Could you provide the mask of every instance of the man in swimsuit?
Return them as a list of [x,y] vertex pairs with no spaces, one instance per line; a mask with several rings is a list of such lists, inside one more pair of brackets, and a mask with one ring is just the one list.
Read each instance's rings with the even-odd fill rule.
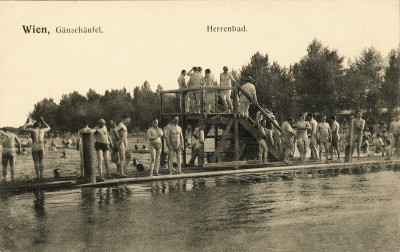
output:
[[289,117],[288,120],[282,123],[281,134],[281,142],[282,148],[284,152],[284,160],[287,164],[291,164],[289,157],[292,152],[294,143],[294,138],[296,131],[292,128],[291,124],[294,122],[293,118]]
[[119,156],[117,143],[118,139],[118,134],[116,130],[116,124],[114,120],[112,118],[109,122],[111,129],[110,127],[109,133],[112,145],[111,152],[111,161],[117,164],[117,172],[121,173],[119,165]]
[[[241,92],[238,93],[240,93],[239,100],[240,104],[239,108],[239,112],[242,117],[247,118],[249,117],[249,113],[248,111],[250,106],[250,102],[246,96]],[[252,99],[256,102],[257,102],[257,98],[255,86],[251,83],[254,83],[254,81],[251,76],[247,76],[249,77],[246,77],[246,83],[242,85],[243,90],[248,94],[249,94]]]
[[322,152],[323,146],[325,149],[326,163],[329,164],[328,158],[329,154],[329,142],[333,141],[332,140],[332,138],[331,129],[329,125],[326,121],[326,115],[322,114],[321,122],[317,125],[317,136],[319,140],[319,159],[321,162],[322,156]]
[[127,136],[128,136],[127,126],[130,122],[131,120],[127,115],[123,116],[122,121],[117,125],[116,130],[118,134],[118,139],[117,143],[119,155],[119,163],[120,171],[119,175],[123,177],[127,177],[128,176],[124,173],[124,169],[126,169],[129,162],[131,158],[131,154],[130,154]]
[[178,117],[174,117],[173,121],[173,125],[169,126],[167,131],[166,138],[166,144],[169,150],[169,157],[168,162],[169,160],[169,174],[172,175],[173,164],[173,160],[175,153],[177,158],[178,173],[182,175],[181,166],[181,154],[183,146],[184,141],[182,133],[182,130],[180,126],[178,126],[179,119]]
[[[204,103],[204,109],[206,113],[210,113],[211,111],[215,111],[215,94],[214,90],[206,90],[204,94],[205,94]],[[210,69],[206,69],[205,72],[204,82],[206,87],[212,87],[214,82],[214,75],[212,74]]]
[[189,163],[190,165],[194,165],[196,157],[197,159],[198,157],[198,165],[201,166],[203,165],[204,159],[204,143],[205,139],[204,132],[204,127],[200,124],[199,126],[195,128],[192,134],[194,138],[194,141],[192,142],[193,146],[191,159],[190,159]]
[[340,141],[339,130],[340,126],[338,122],[337,123],[336,118],[335,116],[331,116],[332,124],[332,140],[331,155],[331,159],[333,159],[333,154],[335,149],[338,155],[338,161],[340,161],[340,152],[339,145]]
[[158,120],[159,119],[155,118],[152,123],[152,127],[148,128],[147,135],[149,139],[150,153],[151,157],[150,170],[150,175],[148,176],[153,176],[153,169],[155,168],[156,175],[158,176],[159,174],[159,168],[161,151],[162,143],[161,138],[163,135],[163,131],[158,126]]
[[[181,74],[178,79],[178,81],[179,89],[182,90],[187,88],[186,80],[185,78],[186,74],[186,70],[182,70],[181,73]],[[184,101],[185,106],[185,112],[189,112],[188,96],[186,94],[185,99],[183,102],[183,94],[181,94],[180,99],[181,109],[182,107]]]
[[[42,179],[43,177],[43,172],[44,166],[43,162],[44,152],[44,134],[51,129],[49,125],[46,123],[42,117],[40,117],[41,122],[38,122],[34,121],[30,118],[28,118],[22,129],[26,131],[31,133],[32,145],[32,155],[34,163],[35,172],[38,179]],[[27,128],[27,126],[32,126],[32,128]]]
[[395,148],[395,152],[399,157],[400,155],[400,112],[398,112],[394,120],[390,123],[389,134],[392,134],[393,138],[392,137],[391,153],[393,153],[393,148]]
[[300,153],[300,159],[302,164],[304,164],[306,159],[307,148],[308,138],[307,131],[312,129],[308,121],[305,121],[306,115],[305,113],[301,114],[299,118],[300,120],[295,124],[297,142],[297,146]]
[[[228,73],[228,67],[226,66],[223,67],[223,71],[220,75],[220,86],[223,87],[232,87],[232,81],[236,81],[235,80],[231,73]],[[221,90],[220,93],[223,103],[225,107],[226,111],[233,111],[233,107],[232,102],[230,98],[231,94],[231,90]]]
[[263,119],[257,127],[259,138],[258,136],[259,152],[259,162],[262,163],[268,163],[268,147],[266,142],[266,138],[267,140],[269,138],[272,143],[272,145],[274,145],[274,141],[272,135],[272,128],[271,130],[267,128],[267,124],[265,119]]
[[357,111],[357,116],[354,120],[354,124],[353,143],[353,147],[356,146],[357,150],[358,158],[358,162],[360,159],[360,154],[363,137],[363,132],[365,125],[365,120],[360,117],[362,117],[362,113],[361,111]]
[[[202,84],[203,78],[203,77],[199,71],[198,67],[194,67],[186,74],[191,77],[190,78],[188,84],[188,88],[200,88]],[[190,106],[190,112],[194,113],[199,112],[200,104],[201,100],[200,93],[203,91],[189,91],[188,94],[190,101],[189,100]]]
[[314,116],[313,113],[308,113],[307,116],[307,118],[309,122],[311,127],[310,138],[310,145],[311,155],[310,159],[314,159],[314,158],[318,160],[317,147],[317,140],[316,142],[317,134],[317,127],[318,123],[317,122],[313,117]]
[[18,137],[14,134],[10,132],[5,128],[2,129],[4,130],[0,130],[0,135],[4,136],[5,138],[2,142],[2,154],[3,176],[3,181],[6,182],[7,168],[8,163],[10,164],[11,180],[12,182],[14,179],[14,168],[16,151],[14,146],[15,142],[18,144],[18,154],[20,154],[21,150],[21,143]]
[[104,161],[108,179],[112,178],[110,173],[109,166],[109,151],[108,151],[110,144],[112,149],[112,142],[108,133],[108,131],[105,125],[105,121],[104,119],[100,119],[97,126],[94,129],[95,142],[95,146],[98,162],[98,170],[100,178],[100,180],[104,181],[103,173],[102,172],[102,164],[104,159]]

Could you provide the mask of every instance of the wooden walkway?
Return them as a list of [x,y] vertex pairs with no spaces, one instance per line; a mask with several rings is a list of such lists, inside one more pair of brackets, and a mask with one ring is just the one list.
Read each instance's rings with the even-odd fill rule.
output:
[[180,179],[200,178],[240,174],[269,173],[297,171],[336,169],[354,168],[362,166],[381,165],[391,165],[400,164],[400,158],[391,158],[390,160],[380,157],[373,157],[369,158],[364,158],[359,162],[345,163],[332,161],[331,165],[316,161],[310,161],[303,165],[299,163],[295,163],[291,165],[287,165],[282,162],[263,164],[258,163],[241,161],[222,163],[217,166],[207,165],[203,167],[191,167],[183,168],[184,174],[180,174],[168,175],[168,170],[161,170],[161,175],[152,177],[148,176],[148,171],[138,172],[134,177],[109,179],[103,182],[91,183],[84,184],[80,183],[73,177],[64,177],[57,180],[53,178],[48,178],[41,181],[33,179],[31,180],[23,180],[4,183],[0,183],[0,193],[17,193],[28,192],[36,190],[43,190],[50,191],[66,189],[98,187],[111,187],[133,183],[145,183],[155,181],[160,181]]

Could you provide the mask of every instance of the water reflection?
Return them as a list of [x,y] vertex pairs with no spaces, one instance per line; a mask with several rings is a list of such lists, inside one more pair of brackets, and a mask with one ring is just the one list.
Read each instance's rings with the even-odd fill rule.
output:
[[36,231],[33,240],[33,244],[37,246],[41,244],[46,244],[48,241],[48,236],[49,232],[47,229],[47,214],[45,208],[45,192],[42,190],[35,190],[34,193],[35,198],[33,207],[34,209],[36,220],[37,218]]
[[[356,168],[336,168],[321,170],[309,170],[246,174],[194,179],[182,179],[135,184],[104,188],[91,188],[72,191],[47,192],[41,191],[20,195],[0,194],[0,214],[1,218],[0,251],[6,250],[21,251],[31,250],[50,251],[58,250],[69,251],[129,251],[168,250],[189,251],[264,250],[269,247],[292,251],[298,248],[315,251],[324,250],[328,247],[334,250],[353,250],[344,244],[354,244],[360,250],[389,250],[395,248],[398,243],[387,236],[395,231],[400,204],[398,197],[392,196],[400,193],[398,166],[365,166]],[[381,239],[389,240],[386,247],[378,247],[374,244]],[[378,230],[374,236],[368,236],[368,230]],[[299,230],[307,230],[307,240]],[[341,239],[342,243],[334,243],[336,239]],[[67,244],[60,249],[59,244]]]

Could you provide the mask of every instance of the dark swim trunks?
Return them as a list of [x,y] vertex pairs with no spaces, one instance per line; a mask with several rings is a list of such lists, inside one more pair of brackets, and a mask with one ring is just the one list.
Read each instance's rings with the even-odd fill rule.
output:
[[95,149],[98,150],[106,151],[110,148],[108,148],[108,144],[104,143],[95,142]]

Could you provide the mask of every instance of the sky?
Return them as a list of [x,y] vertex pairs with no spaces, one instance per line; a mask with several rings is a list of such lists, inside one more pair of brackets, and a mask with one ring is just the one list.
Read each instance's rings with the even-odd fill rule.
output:
[[[165,90],[178,88],[177,80],[182,69],[190,70],[192,66],[200,66],[204,69],[209,68],[216,77],[221,73],[223,65],[236,70],[249,63],[251,56],[257,52],[269,55],[270,62],[276,61],[282,66],[289,67],[306,55],[308,45],[316,38],[331,49],[336,49],[340,55],[353,60],[365,49],[373,46],[386,57],[391,50],[399,47],[399,0],[329,1],[283,1],[175,1],[67,2],[0,2],[0,127],[9,126],[17,127],[23,125],[34,104],[45,98],[52,98],[58,103],[62,95],[76,91],[85,95],[90,88],[101,94],[106,90],[126,88],[132,93],[134,88],[141,85],[147,80],[154,91],[160,83]],[[96,34],[63,34],[55,32],[57,27],[100,26],[104,33]],[[207,25],[218,26],[245,26],[248,32],[236,33],[207,32]],[[25,34],[22,25],[33,25],[46,28],[51,34]]]

